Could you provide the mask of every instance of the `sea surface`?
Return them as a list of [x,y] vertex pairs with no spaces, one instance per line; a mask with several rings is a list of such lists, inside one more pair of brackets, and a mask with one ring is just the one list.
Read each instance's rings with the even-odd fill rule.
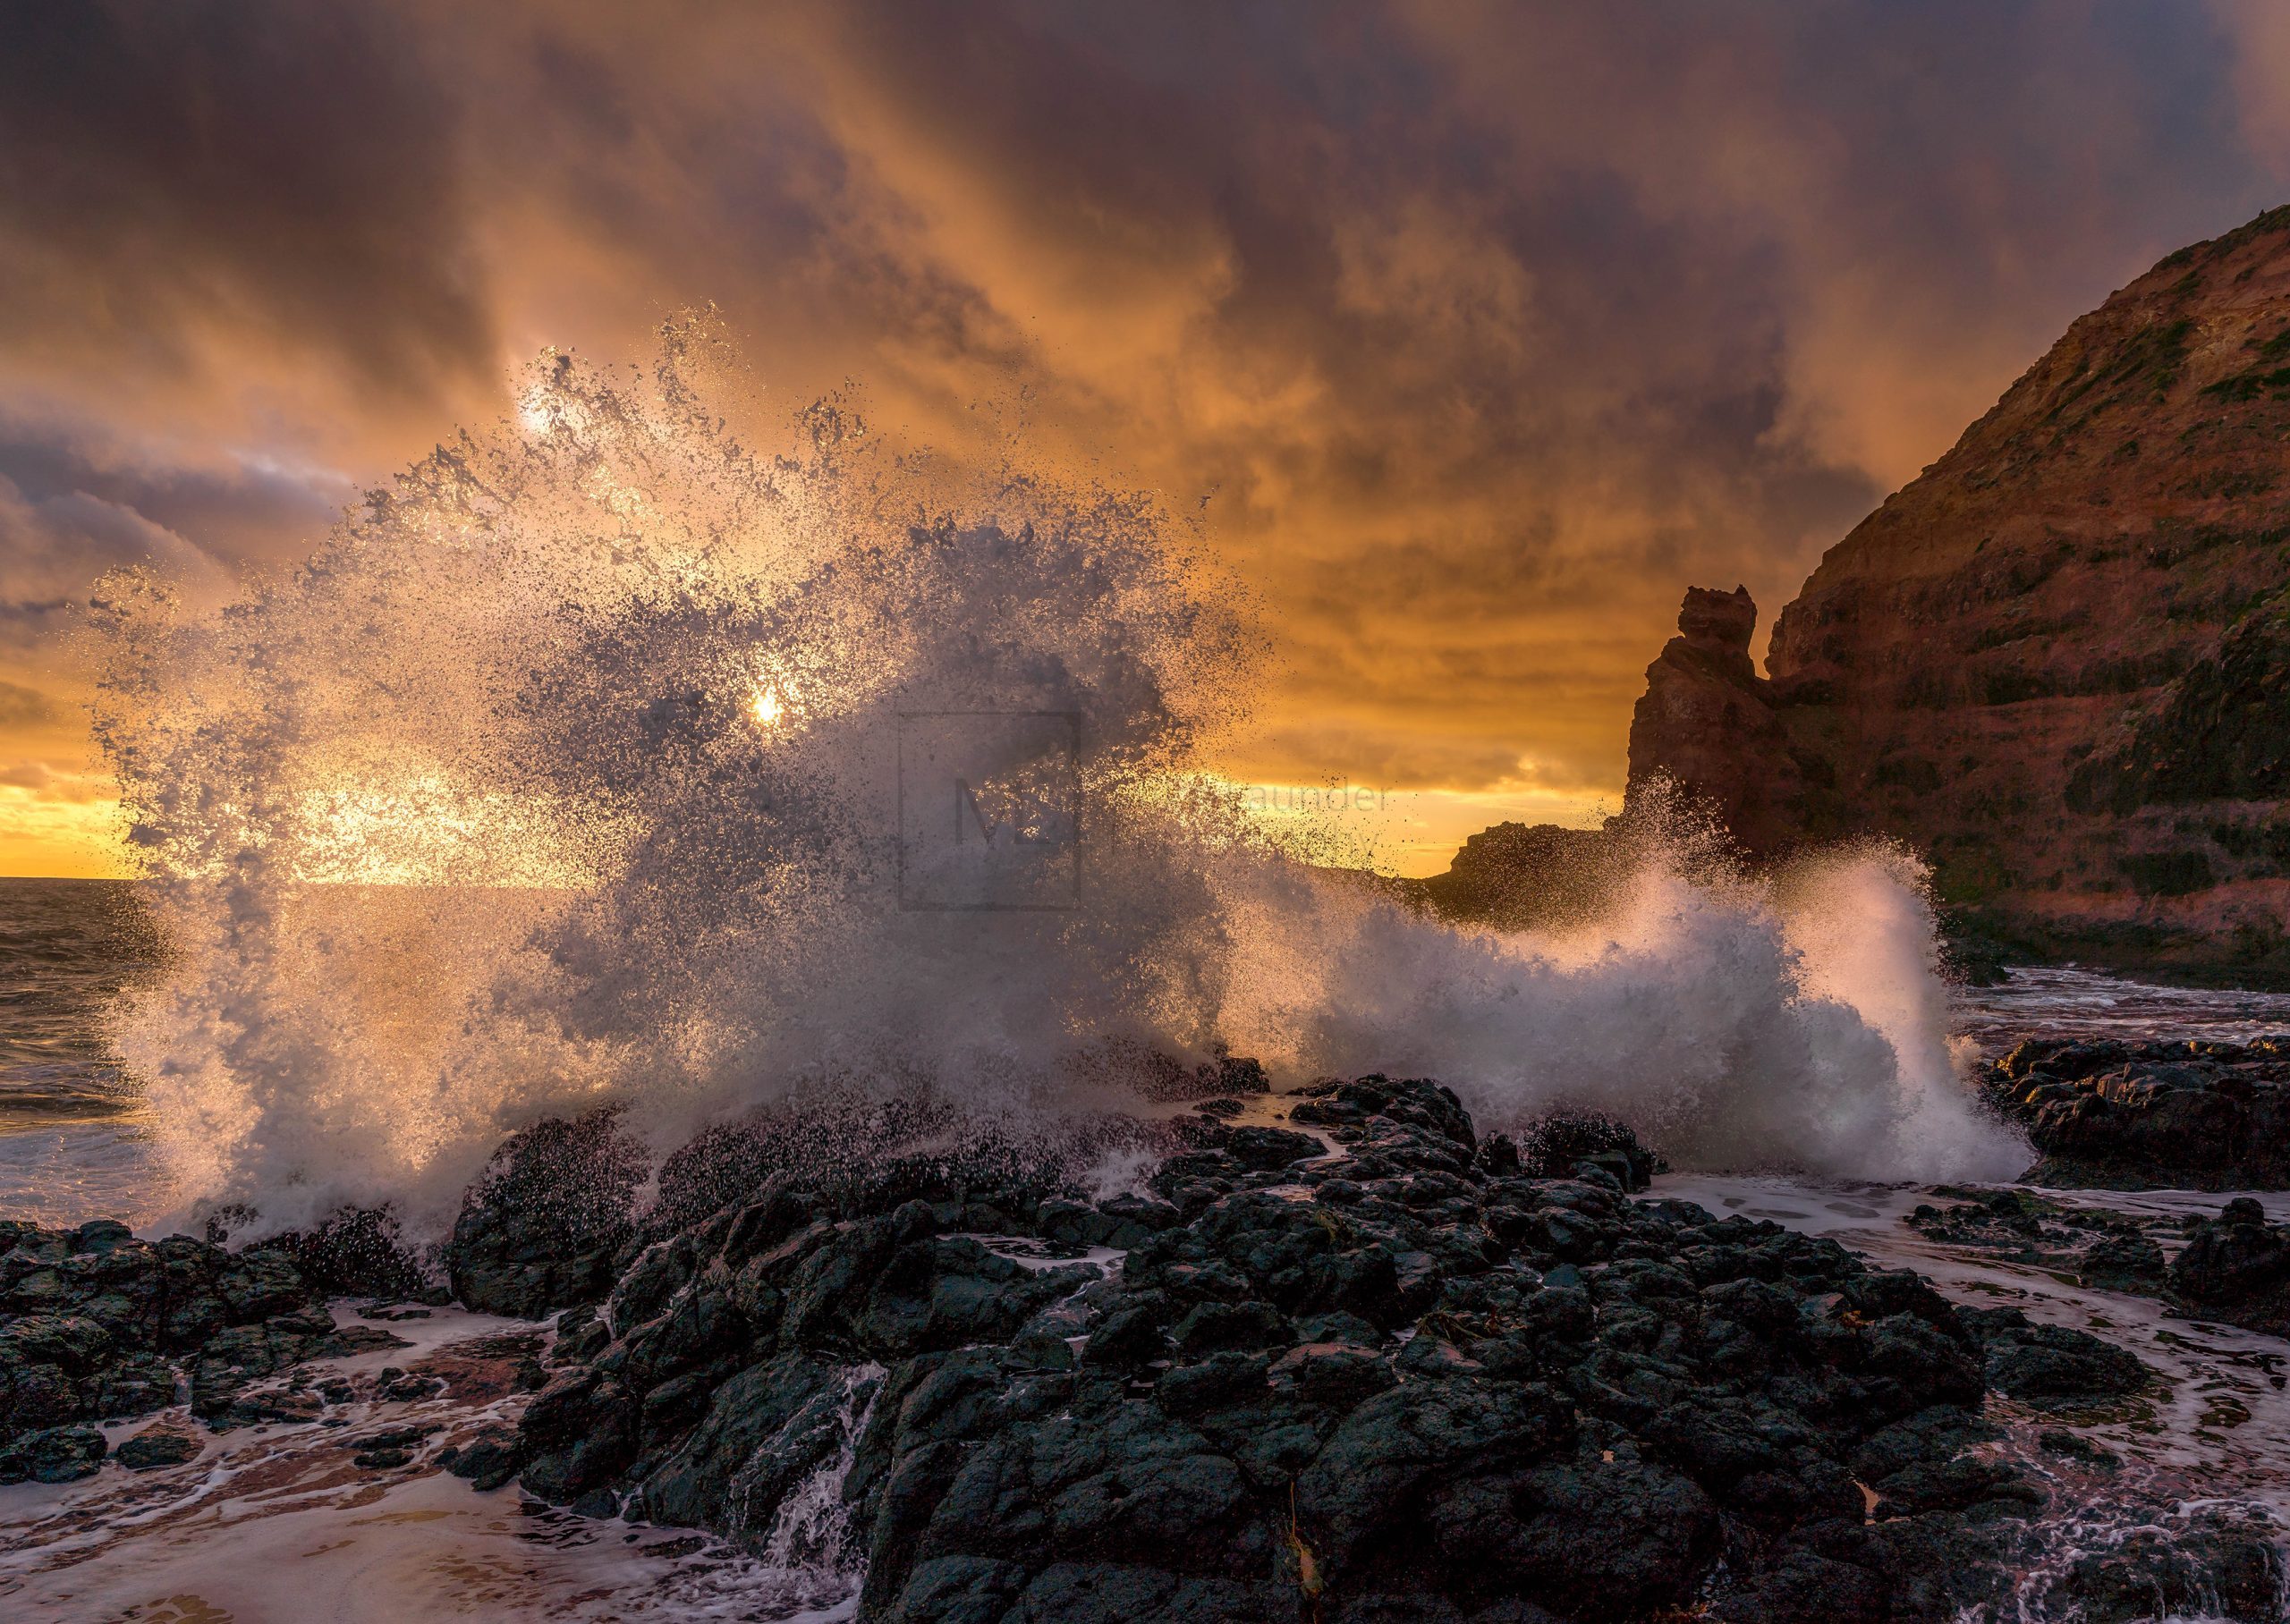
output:
[[122,994],[152,976],[159,965],[160,941],[131,884],[119,881],[0,878],[0,1216],[54,1223],[148,1213],[158,1185],[143,1131],[140,1095],[114,1053],[111,1022]]
[[2001,986],[1960,992],[1955,1004],[1959,1029],[1977,1040],[1984,1052],[1997,1053],[2024,1036],[2134,1040],[2176,1038],[2242,1042],[2273,1033],[2290,1033],[2290,994],[2154,985],[2075,967],[2012,968]]

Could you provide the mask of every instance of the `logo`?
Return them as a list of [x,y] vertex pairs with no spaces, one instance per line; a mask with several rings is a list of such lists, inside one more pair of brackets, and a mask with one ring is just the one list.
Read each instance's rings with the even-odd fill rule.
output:
[[898,732],[899,904],[903,909],[941,911],[1055,910],[1078,907],[1080,875],[1080,715],[1074,712],[903,712]]

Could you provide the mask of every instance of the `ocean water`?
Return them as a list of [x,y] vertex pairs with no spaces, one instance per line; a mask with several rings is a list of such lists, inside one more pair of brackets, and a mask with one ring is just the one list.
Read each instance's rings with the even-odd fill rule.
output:
[[0,1216],[69,1223],[96,1215],[149,1213],[160,1197],[163,1179],[152,1155],[140,1086],[126,1075],[114,1043],[111,1026],[123,994],[149,983],[161,966],[160,939],[132,884],[111,881],[0,878]]
[[2020,1036],[2037,1032],[2048,1036],[2141,1041],[2154,1037],[2245,1042],[2264,1035],[2290,1033],[2290,994],[2230,989],[2161,986],[2073,966],[2013,968],[2003,985],[1961,994],[1957,1018],[1962,1029],[1991,1052],[2006,1048]]

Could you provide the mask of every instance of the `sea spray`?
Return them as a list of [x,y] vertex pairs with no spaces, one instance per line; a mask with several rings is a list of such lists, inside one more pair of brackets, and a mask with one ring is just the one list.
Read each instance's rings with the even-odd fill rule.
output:
[[1234,1023],[1289,1073],[1385,1071],[1446,1080],[1484,1126],[1517,1129],[1555,1111],[1597,1112],[1626,1121],[1682,1168],[1793,1170],[1872,1179],[2008,1179],[2028,1164],[2026,1146],[1977,1109],[1947,1045],[1946,989],[1938,976],[1932,920],[1913,862],[1879,848],[1826,854],[1759,881],[1726,872],[1692,842],[1680,848],[1658,837],[1641,842],[1604,913],[1550,935],[1458,929],[1365,892],[1342,893],[1310,874],[1286,874],[1243,909],[1256,952],[1235,977],[1247,1014]]
[[[605,373],[545,357],[509,423],[454,440],[370,499],[295,570],[253,580],[227,605],[189,605],[146,576],[107,582],[94,632],[105,667],[95,718],[172,952],[159,985],[124,1005],[119,1038],[185,1204],[249,1203],[275,1228],[345,1203],[394,1202],[411,1231],[436,1233],[496,1143],[540,1116],[613,1102],[662,1150],[708,1123],[830,1093],[923,1094],[973,1119],[1040,1122],[1132,1101],[1161,1056],[1259,1053],[1285,1078],[1378,1069],[1439,1075],[1496,1126],[1562,1105],[1596,1107],[1637,1124],[1684,1165],[1777,1165],[1892,1177],[2008,1174],[2023,1153],[1970,1113],[1943,1049],[1929,918],[1899,866],[1868,855],[1832,859],[1824,881],[1750,883],[1648,847],[1615,877],[1600,915],[1539,936],[1455,930],[1284,855],[1201,771],[1239,732],[1266,667],[1234,583],[1155,501],[1030,467],[1020,446],[982,472],[888,446],[840,405],[813,407],[782,454],[751,450],[711,402],[728,372],[708,323],[676,321],[650,375]],[[1056,819],[1024,813],[1042,759],[987,760],[922,826],[906,802],[918,727],[970,739],[949,717],[1012,718],[1073,744]],[[912,893],[915,827],[966,828],[1064,844],[1060,889],[1009,906]]]

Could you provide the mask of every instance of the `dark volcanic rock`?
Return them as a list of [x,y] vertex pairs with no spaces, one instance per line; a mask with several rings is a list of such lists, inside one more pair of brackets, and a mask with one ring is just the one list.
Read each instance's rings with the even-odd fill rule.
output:
[[[776,1171],[634,1256],[575,1359],[558,1366],[510,1442],[489,1444],[484,1472],[522,1463],[523,1486],[543,1498],[866,1564],[861,1617],[905,1624],[958,1620],[1586,1620],[1688,1609],[1742,1620],[1939,1618],[1997,1594],[1978,1529],[2042,1493],[2006,1467],[1967,1460],[1991,1358],[2031,1388],[2106,1382],[2105,1361],[2022,1324],[1974,1329],[1913,1275],[1870,1271],[1832,1242],[1673,1202],[1632,1204],[1605,1166],[1582,1178],[1532,1179],[1505,1141],[1480,1143],[1454,1095],[1433,1084],[1371,1077],[1313,1088],[1291,1113],[1336,1138],[1340,1157],[1304,1136],[1207,1124],[1151,1180],[1169,1205],[998,1182],[979,1164],[917,1163],[857,1183]],[[1071,1260],[1081,1246],[1124,1247],[1117,1268]],[[1881,1497],[1886,1520],[1870,1524],[1856,1476]]]
[[264,1244],[288,1256],[311,1290],[328,1297],[353,1295],[440,1306],[450,1300],[450,1294],[432,1281],[403,1235],[395,1215],[386,1210],[343,1208],[312,1230],[283,1233]]
[[440,1454],[440,1461],[451,1474],[471,1480],[479,1492],[491,1492],[513,1479],[524,1462],[514,1434],[488,1432],[465,1445]]
[[2100,1339],[2070,1328],[2035,1324],[2017,1307],[1958,1310],[1958,1315],[1985,1350],[1987,1381],[1992,1388],[2008,1396],[2041,1406],[2085,1403],[2136,1393],[2155,1382],[2154,1374],[2131,1353]]
[[634,1231],[631,1214],[634,1189],[648,1170],[642,1146],[620,1132],[616,1112],[604,1109],[571,1122],[552,1118],[514,1137],[498,1150],[486,1172],[469,1192],[443,1256],[454,1292],[468,1307],[530,1319],[601,1297],[613,1280],[615,1256]]
[[2097,1624],[2127,1624],[2160,1618],[2279,1619],[2286,1577],[2284,1555],[2272,1533],[2260,1519],[2223,1510],[2174,1527],[2129,1530],[2123,1537],[2076,1556],[2052,1586],[2051,1594],[2075,1610],[2068,1615]]
[[2198,1221],[2189,1230],[2186,1244],[2170,1267],[2170,1292],[2188,1312],[2279,1335],[2290,1334],[2290,1227],[2268,1224],[2259,1202],[2246,1197],[2227,1202],[2218,1220]]
[[2002,1113],[2023,1127],[2042,1158],[2030,1177],[2048,1185],[2111,1188],[2279,1188],[2290,1185],[2290,1038],[2265,1037],[2244,1044],[2192,1041],[2143,1044],[2025,1042],[1989,1066],[1983,1080]]
[[2161,1219],[2147,1223],[2125,1216],[2076,1207],[2023,1190],[1944,1191],[1940,1194],[1970,1197],[1963,1204],[1944,1208],[1923,1204],[1915,1209],[1908,1222],[1927,1238],[1957,1248],[1985,1252],[2006,1261],[2077,1277],[2084,1284],[2139,1295],[2159,1297],[2164,1290],[2166,1265],[2164,1250],[2148,1230],[2167,1226]]
[[1594,1115],[1562,1115],[1545,1119],[1522,1136],[1517,1150],[1522,1171],[1536,1178],[1573,1178],[1585,1164],[1614,1178],[1626,1194],[1645,1189],[1658,1168],[1658,1160],[1626,1125],[1611,1119]]
[[242,1387],[331,1346],[333,1322],[287,1255],[265,1245],[233,1253],[210,1242],[177,1235],[154,1243],[138,1239],[123,1225],[98,1220],[73,1231],[47,1231],[22,1222],[0,1224],[0,1444],[44,1429],[148,1413],[175,1403],[179,1380],[187,1375],[196,1412],[213,1422],[228,1423]]
[[183,1463],[196,1457],[201,1449],[198,1439],[186,1430],[163,1425],[155,1425],[123,1441],[113,1455],[123,1466],[133,1471]]
[[89,1425],[69,1425],[21,1434],[0,1447],[0,1484],[22,1482],[28,1478],[43,1483],[59,1484],[90,1476],[98,1469],[108,1451],[102,1432]]

